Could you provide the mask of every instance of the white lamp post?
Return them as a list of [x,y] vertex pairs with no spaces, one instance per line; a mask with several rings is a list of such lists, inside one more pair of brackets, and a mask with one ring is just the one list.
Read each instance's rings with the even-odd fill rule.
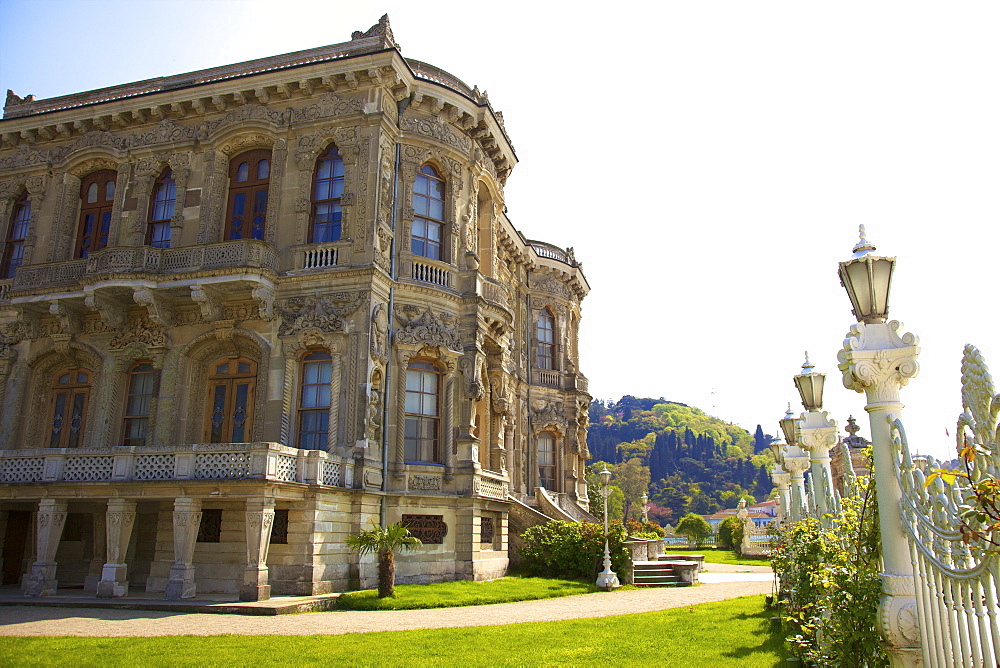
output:
[[644,492],[641,498],[642,504],[642,509],[643,521],[648,523],[648,495]]
[[920,638],[914,589],[913,571],[900,508],[901,493],[892,463],[890,422],[901,417],[900,388],[918,373],[919,338],[909,333],[901,334],[902,324],[897,321],[886,322],[888,311],[888,297],[895,258],[874,256],[875,247],[866,240],[864,226],[860,226],[860,242],[855,246],[852,260],[840,263],[839,271],[842,283],[848,292],[858,323],[852,326],[838,357],[845,387],[867,395],[866,410],[870,415],[873,454],[881,533],[883,566],[882,580],[883,594],[879,609],[880,629],[887,642],[891,666],[915,666],[920,664]]
[[781,467],[790,474],[790,500],[787,515],[790,520],[795,521],[802,519],[806,500],[806,496],[804,475],[810,464],[809,460],[798,444],[794,418],[789,404],[784,418],[779,421],[779,425],[785,437],[787,444],[783,452]]
[[609,546],[608,513],[608,500],[611,494],[611,490],[608,486],[611,478],[611,472],[605,467],[599,474],[602,486],[600,493],[604,501],[604,533],[605,537],[604,556],[604,570],[597,576],[596,585],[603,590],[608,591],[621,586],[616,574],[611,569],[611,563]]
[[793,378],[803,406],[806,410],[795,424],[799,443],[804,450],[808,451],[810,458],[815,507],[821,517],[834,510],[831,506],[833,502],[832,479],[829,452],[837,443],[837,422],[828,418],[828,413],[822,410],[822,402],[825,374],[814,372],[807,353],[802,369],[802,373]]

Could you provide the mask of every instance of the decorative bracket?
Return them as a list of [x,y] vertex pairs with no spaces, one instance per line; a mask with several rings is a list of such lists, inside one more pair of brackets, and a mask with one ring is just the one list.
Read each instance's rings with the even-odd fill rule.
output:
[[274,319],[274,308],[275,290],[271,285],[260,284],[252,290],[252,296],[258,303],[259,314],[261,319],[269,321]]
[[173,323],[173,311],[171,307],[162,296],[156,294],[153,290],[148,287],[138,287],[134,289],[133,297],[136,303],[146,307],[151,321],[163,327],[170,327]]
[[110,324],[118,331],[122,331],[125,326],[125,308],[120,302],[112,298],[98,294],[94,288],[90,287],[84,289],[85,293],[85,304],[89,309],[98,311],[102,319]]
[[82,328],[82,313],[76,306],[61,300],[53,300],[49,306],[49,313],[59,320],[61,329],[63,333],[73,335],[79,334]]
[[209,322],[214,322],[221,319],[223,312],[221,300],[221,296],[211,288],[201,285],[190,286],[192,300],[199,305],[203,318]]

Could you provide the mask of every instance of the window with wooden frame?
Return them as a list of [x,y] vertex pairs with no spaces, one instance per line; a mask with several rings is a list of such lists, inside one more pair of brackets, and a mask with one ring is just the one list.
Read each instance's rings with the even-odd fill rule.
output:
[[169,248],[171,241],[171,222],[174,214],[176,199],[176,186],[171,169],[166,169],[155,182],[150,207],[149,222],[147,226],[146,245],[156,248]]
[[536,447],[539,475],[539,486],[551,491],[557,491],[555,488],[556,468],[555,461],[555,438],[552,433],[544,432],[537,435],[536,440]]
[[206,440],[212,443],[239,443],[248,442],[252,433],[253,413],[257,375],[257,362],[244,358],[231,358],[214,361],[211,366],[208,381],[208,396]]
[[83,439],[93,372],[83,368],[75,368],[60,371],[53,375],[50,390],[50,430],[48,446],[52,448],[79,448]]
[[117,172],[113,170],[101,170],[84,177],[81,184],[81,209],[75,258],[84,258],[108,246],[112,212],[114,203]]
[[414,360],[409,363],[406,372],[404,450],[404,457],[407,462],[422,463],[440,463],[439,430],[440,417],[439,413],[440,373],[436,366],[427,361]]
[[128,373],[127,382],[127,391],[124,410],[122,445],[127,446],[137,446],[146,445],[152,401],[155,395],[155,371],[151,362],[143,361],[132,365]]
[[414,182],[413,193],[413,202],[414,218],[411,231],[411,251],[414,255],[441,261],[443,252],[444,210],[445,181],[431,164],[425,164],[420,169]]
[[329,412],[330,408],[331,356],[328,351],[315,351],[306,355],[301,361],[301,383],[298,410],[298,447],[302,449],[317,450],[326,450],[328,441]]
[[31,201],[28,194],[24,193],[15,204],[7,231],[7,236],[4,251],[2,269],[0,269],[0,278],[12,278],[17,267],[23,263],[25,248],[25,242],[28,234],[31,218]]
[[342,215],[341,200],[344,188],[344,163],[335,145],[331,144],[317,160],[313,181],[309,238],[311,243],[320,243],[336,241],[342,237]]
[[271,151],[267,149],[259,149],[246,152],[231,159],[229,174],[230,182],[225,240],[252,239],[264,239],[269,185]]
[[551,312],[547,309],[543,309],[539,315],[536,327],[537,351],[537,367],[540,369],[554,369],[555,351],[555,320]]

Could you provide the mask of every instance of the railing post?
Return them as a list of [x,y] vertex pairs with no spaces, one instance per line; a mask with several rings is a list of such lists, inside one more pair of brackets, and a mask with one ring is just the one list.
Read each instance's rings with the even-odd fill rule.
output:
[[903,405],[900,401],[900,388],[918,373],[918,337],[908,333],[900,336],[901,322],[891,321],[887,323],[858,323],[853,325],[838,356],[845,387],[866,394],[867,401],[866,410],[870,416],[875,479],[879,513],[884,571],[882,575],[883,593],[879,609],[881,631],[887,642],[891,666],[916,666],[921,664],[921,640],[919,630],[912,564],[904,529],[900,503],[902,496],[893,463],[890,422],[901,417]]
[[828,418],[828,413],[824,411],[808,411],[803,413],[796,425],[799,434],[798,443],[809,453],[814,494],[815,511],[819,518],[835,510],[829,506],[829,501],[834,495],[830,487],[832,479],[829,452],[837,443],[837,422]]

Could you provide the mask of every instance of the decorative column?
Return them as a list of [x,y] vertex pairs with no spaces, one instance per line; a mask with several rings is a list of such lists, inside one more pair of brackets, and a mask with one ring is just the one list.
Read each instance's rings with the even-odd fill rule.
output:
[[798,432],[798,441],[802,448],[809,453],[816,510],[820,517],[835,510],[831,505],[833,498],[832,479],[829,450],[837,444],[837,425],[835,420],[829,419],[826,411],[809,411],[803,413],[796,424]]
[[789,473],[791,486],[790,510],[789,514],[792,521],[797,521],[803,518],[803,510],[806,506],[806,494],[804,476],[805,471],[809,469],[810,465],[809,459],[798,446],[789,446],[785,455],[782,466]]
[[783,470],[780,465],[775,464],[772,470],[771,477],[778,491],[778,500],[777,519],[779,523],[783,522],[790,518],[789,507],[789,497],[790,475]]
[[248,498],[246,502],[246,541],[247,561],[240,596],[240,601],[253,601],[270,599],[270,590],[268,568],[266,563],[274,516],[274,498]]
[[39,501],[36,519],[36,559],[26,577],[24,585],[24,596],[34,597],[55,595],[57,587],[55,556],[67,516],[67,501],[47,498]]
[[177,497],[174,504],[173,523],[174,563],[171,567],[164,598],[168,601],[194,597],[196,592],[194,576],[193,555],[202,516],[200,499],[185,497]]
[[901,494],[892,460],[890,423],[901,417],[903,406],[900,400],[900,388],[918,373],[919,338],[909,333],[900,335],[902,324],[896,320],[885,323],[858,323],[852,326],[842,350],[838,354],[845,387],[867,394],[866,410],[870,417],[875,479],[879,513],[884,571],[882,575],[883,594],[880,605],[881,630],[888,643],[891,666],[916,666],[922,661],[912,565],[900,507]]
[[97,586],[97,598],[112,598],[128,596],[127,566],[125,559],[136,515],[136,505],[134,501],[118,498],[113,498],[108,501],[106,516],[107,561],[104,565],[101,578]]

